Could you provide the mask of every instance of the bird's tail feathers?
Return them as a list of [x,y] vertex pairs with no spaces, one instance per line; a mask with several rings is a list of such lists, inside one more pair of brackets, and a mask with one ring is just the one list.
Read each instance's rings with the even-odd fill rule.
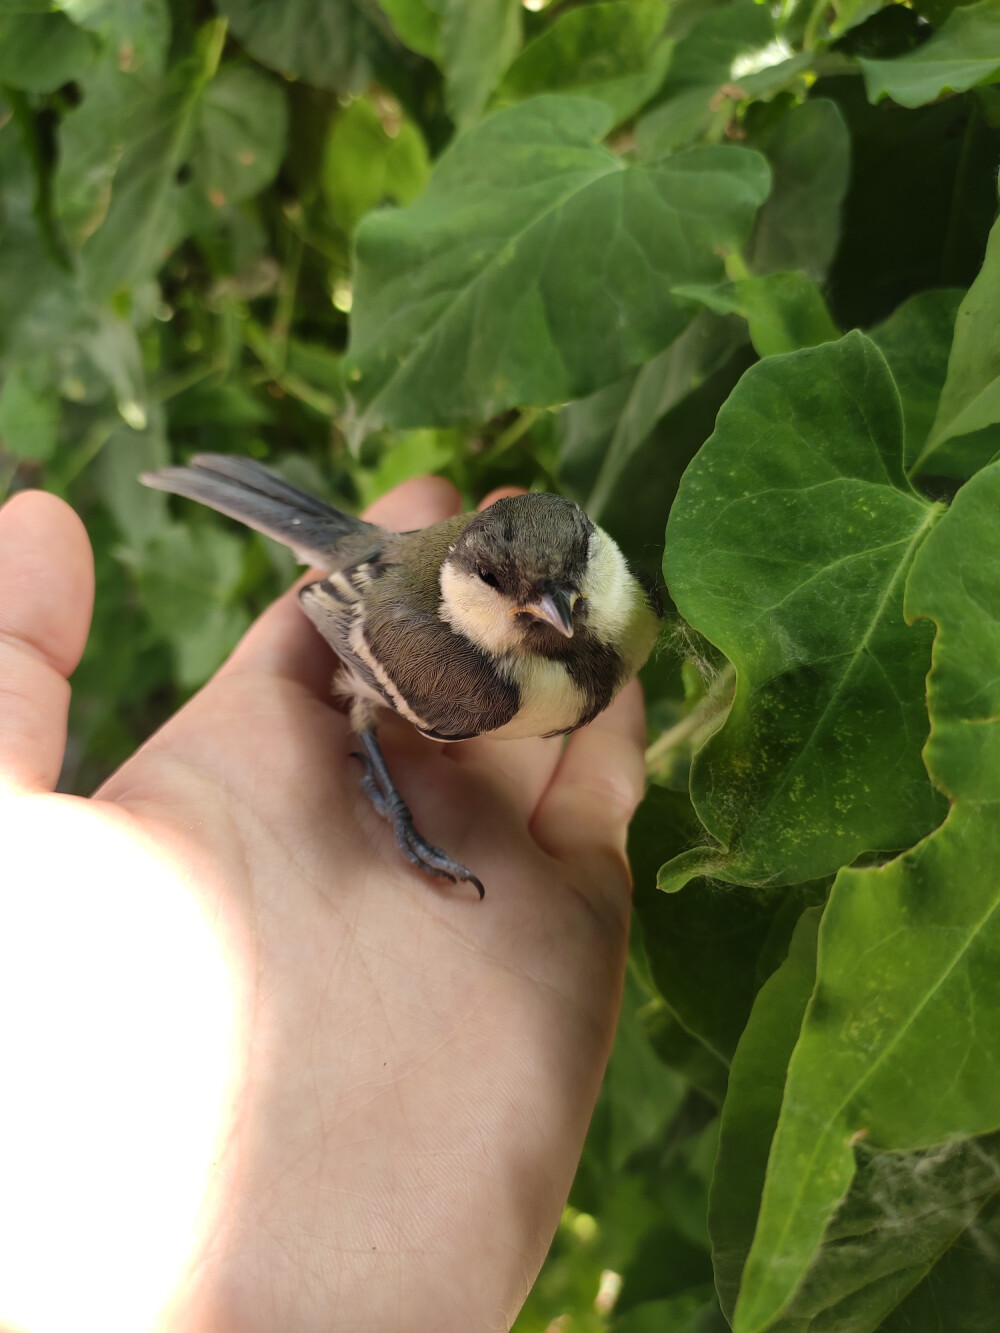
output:
[[145,485],[196,500],[289,546],[302,563],[330,567],[344,539],[364,533],[377,534],[377,528],[308,494],[257,462],[227,455],[197,454],[187,466],[165,468],[139,476]]

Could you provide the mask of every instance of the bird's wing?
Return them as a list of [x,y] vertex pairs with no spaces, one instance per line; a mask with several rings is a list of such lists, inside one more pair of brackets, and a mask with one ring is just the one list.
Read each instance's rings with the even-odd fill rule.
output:
[[251,460],[224,455],[199,454],[185,467],[170,467],[143,474],[140,479],[146,485],[197,500],[289,546],[302,563],[330,569],[348,560],[357,560],[365,549],[375,549],[384,537],[383,530],[342,511],[297,488],[267,468]]
[[299,593],[303,608],[349,669],[346,690],[377,698],[430,737],[442,740],[466,739],[501,727],[513,717],[521,703],[518,685],[501,674],[489,656],[454,630],[438,615],[440,562],[469,516],[463,516],[415,533],[386,536],[383,549],[376,557],[336,571],[326,579],[307,586]]

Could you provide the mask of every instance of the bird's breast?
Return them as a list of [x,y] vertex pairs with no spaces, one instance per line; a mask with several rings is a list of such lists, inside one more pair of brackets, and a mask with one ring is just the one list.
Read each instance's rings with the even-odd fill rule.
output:
[[488,733],[492,738],[521,739],[572,730],[589,711],[590,702],[584,690],[574,682],[561,661],[527,654],[513,654],[497,663],[501,673],[517,687],[521,703],[511,721]]

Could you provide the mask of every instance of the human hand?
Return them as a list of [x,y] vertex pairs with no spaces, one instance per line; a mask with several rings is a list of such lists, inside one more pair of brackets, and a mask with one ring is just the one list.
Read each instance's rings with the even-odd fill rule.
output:
[[[64,752],[68,684],[88,632],[92,592],[89,544],[79,519],[51,495],[20,494],[0,513],[0,811],[5,874],[0,896],[0,1051],[9,1087],[22,1090],[0,1109],[0,1177],[10,1180],[0,1223],[0,1317],[28,1330],[157,1329],[195,1333],[408,1333],[508,1330],[541,1265],[572,1180],[612,1038],[620,996],[629,914],[625,829],[643,787],[641,694],[633,684],[600,719],[570,739],[437,745],[390,717],[380,731],[390,768],[423,833],[481,875],[488,895],[426,879],[409,867],[362,792],[347,719],[330,705],[331,654],[288,593],[259,619],[217,675],[88,801],[52,794]],[[402,529],[459,512],[457,491],[436,478],[401,485],[369,517]]]

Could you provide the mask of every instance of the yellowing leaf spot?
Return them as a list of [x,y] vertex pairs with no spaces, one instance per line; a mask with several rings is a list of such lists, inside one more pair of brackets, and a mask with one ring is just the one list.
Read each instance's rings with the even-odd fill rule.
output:
[[220,189],[213,189],[208,194],[209,201],[215,208],[221,208],[226,202],[226,194]]
[[243,149],[238,155],[238,161],[245,166],[250,166],[256,161],[255,154],[251,149]]

